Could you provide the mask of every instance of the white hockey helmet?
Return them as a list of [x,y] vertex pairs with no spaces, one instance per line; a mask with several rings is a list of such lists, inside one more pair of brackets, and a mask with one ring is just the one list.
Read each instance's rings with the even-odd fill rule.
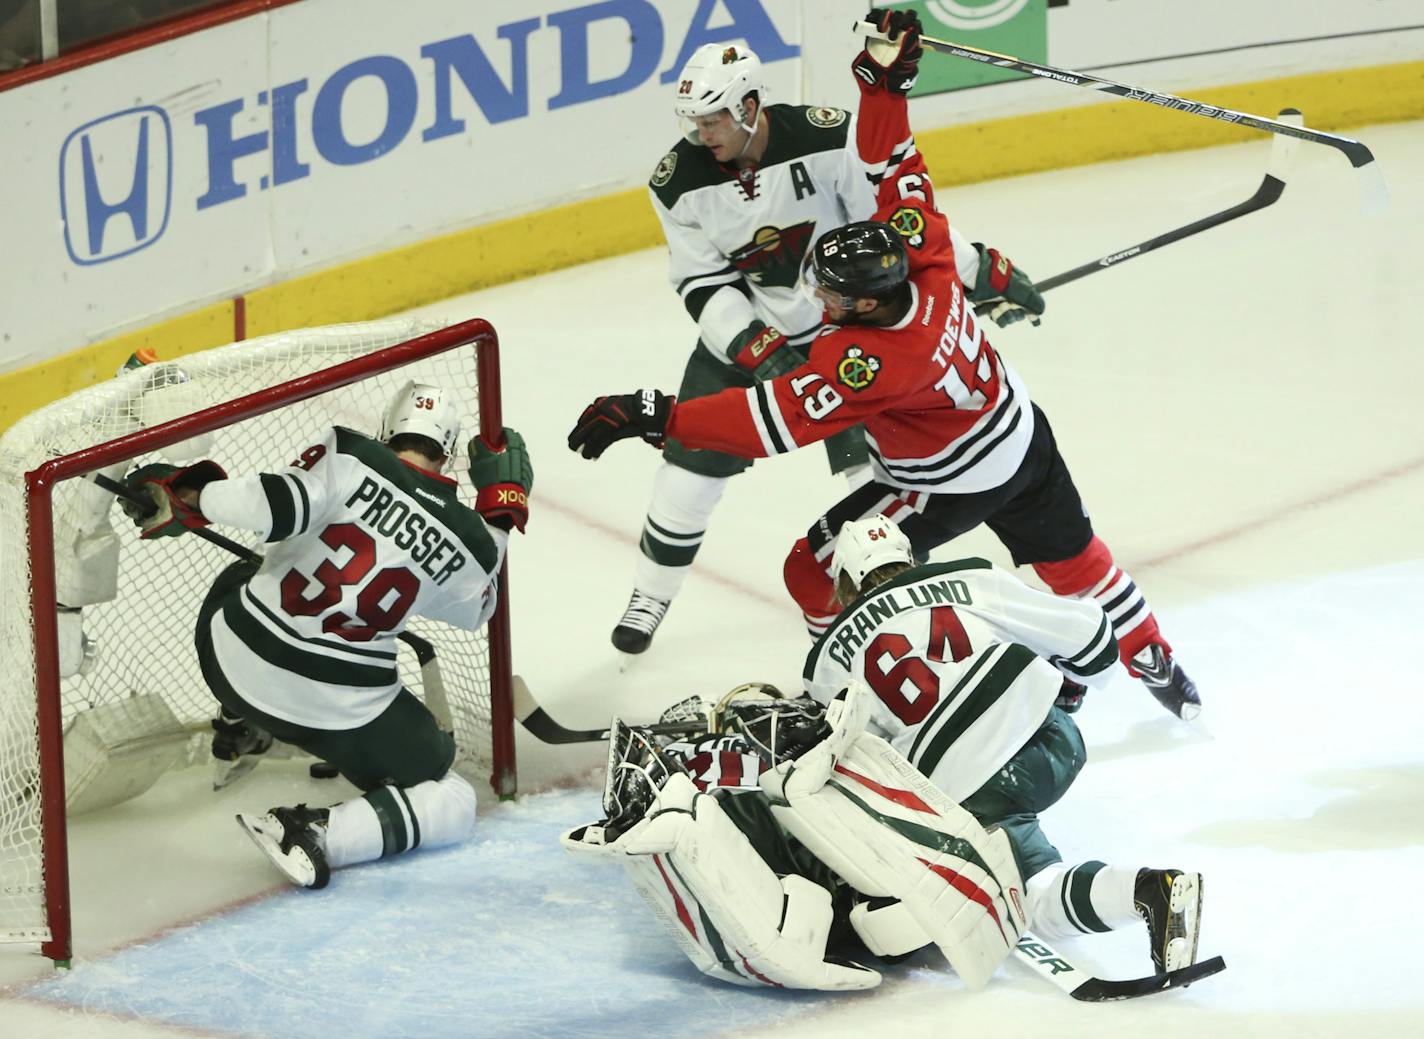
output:
[[841,575],[845,574],[859,589],[867,575],[882,566],[895,562],[913,563],[913,551],[910,541],[895,523],[881,513],[848,522],[840,529],[832,561],[832,579],[838,583]]
[[391,399],[383,416],[378,438],[384,443],[401,434],[414,434],[424,436],[437,443],[448,458],[456,454],[460,429],[460,421],[450,394],[441,387],[410,380]]
[[711,115],[724,110],[729,112],[737,124],[750,135],[756,127],[750,123],[744,100],[749,93],[756,93],[760,105],[765,93],[761,63],[756,54],[744,45],[708,43],[695,50],[679,74],[674,110],[690,143],[700,143],[694,122],[698,117]]

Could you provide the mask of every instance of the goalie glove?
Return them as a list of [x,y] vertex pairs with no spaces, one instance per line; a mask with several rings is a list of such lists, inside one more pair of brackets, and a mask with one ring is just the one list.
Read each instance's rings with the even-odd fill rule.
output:
[[[186,467],[178,467],[162,463],[154,463],[137,468],[125,478],[124,485],[151,499],[152,506],[147,508],[126,498],[120,500],[121,507],[139,528],[143,539],[181,535],[189,530],[208,526],[209,522],[201,513],[198,503],[202,488],[212,481],[226,479],[226,473],[219,464],[205,460]],[[183,499],[186,491],[191,498],[191,504]]]
[[996,250],[974,242],[980,256],[979,269],[974,289],[967,294],[973,302],[997,301],[990,310],[988,315],[1002,328],[1029,316],[1033,325],[1038,326],[1045,309],[1045,302],[1029,276]]
[[920,22],[916,11],[896,11],[885,9],[872,9],[863,21],[873,24],[888,40],[867,37],[865,47],[853,61],[852,70],[856,76],[872,87],[883,86],[895,93],[908,94],[915,84],[918,73],[918,63],[923,53]]
[[757,381],[768,381],[793,370],[805,363],[806,357],[799,349],[790,345],[784,335],[760,321],[754,321],[733,339],[727,350],[727,355],[738,367],[751,373]]
[[645,389],[635,393],[599,397],[584,409],[567,440],[570,449],[589,459],[597,459],[612,443],[635,435],[657,448],[662,448],[676,398],[654,389]]
[[515,430],[504,427],[504,446],[498,450],[492,449],[478,436],[471,439],[467,447],[470,479],[477,489],[476,510],[486,521],[507,531],[513,527],[524,533],[528,518],[528,499],[532,489],[534,475],[531,461],[523,437]]

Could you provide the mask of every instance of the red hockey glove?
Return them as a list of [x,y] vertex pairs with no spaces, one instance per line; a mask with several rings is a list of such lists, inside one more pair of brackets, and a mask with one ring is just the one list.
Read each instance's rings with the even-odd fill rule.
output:
[[889,40],[867,38],[865,49],[854,59],[852,67],[854,74],[871,86],[883,85],[892,92],[908,94],[914,85],[918,74],[918,63],[923,53],[920,22],[916,11],[896,11],[885,9],[872,9],[863,20],[875,25]]
[[968,293],[970,300],[977,302],[996,301],[996,305],[988,308],[989,315],[1001,328],[1028,317],[1036,327],[1045,309],[1045,302],[1029,276],[996,250],[979,243],[974,244],[980,255],[980,266],[974,289]]
[[757,381],[766,381],[791,371],[805,363],[806,357],[800,350],[790,345],[784,335],[760,321],[754,321],[733,339],[727,351],[727,356],[739,367],[750,372]]
[[615,441],[636,435],[655,447],[662,448],[665,438],[666,430],[676,398],[653,389],[645,389],[635,393],[600,397],[584,409],[568,438],[568,447],[586,458],[596,459]]
[[477,490],[476,509],[486,521],[505,530],[513,527],[524,533],[528,518],[528,500],[532,489],[534,473],[524,439],[516,430],[504,427],[504,446],[498,451],[492,449],[478,436],[468,443],[469,474]]
[[135,469],[123,480],[126,486],[151,499],[153,505],[146,507],[126,498],[120,498],[121,507],[140,529],[142,539],[181,535],[189,530],[208,526],[209,522],[202,514],[199,508],[184,501],[182,495],[184,491],[197,492],[214,480],[226,479],[226,472],[216,462],[205,460],[183,468],[161,463],[154,463]]

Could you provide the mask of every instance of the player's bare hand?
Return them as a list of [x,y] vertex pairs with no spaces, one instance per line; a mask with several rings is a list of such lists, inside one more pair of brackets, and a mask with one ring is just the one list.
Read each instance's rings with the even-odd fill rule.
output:
[[645,389],[634,393],[599,397],[584,409],[568,438],[568,447],[586,458],[596,459],[616,440],[637,436],[657,448],[662,448],[676,398],[654,389]]

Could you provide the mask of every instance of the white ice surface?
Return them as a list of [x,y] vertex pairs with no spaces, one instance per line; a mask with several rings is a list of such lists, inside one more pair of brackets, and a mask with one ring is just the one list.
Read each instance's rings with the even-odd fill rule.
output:
[[[1091,763],[1044,825],[1068,858],[1203,869],[1207,877],[1202,953],[1225,955],[1229,971],[1187,990],[1129,1004],[1080,1006],[1009,965],[986,991],[970,996],[928,956],[889,971],[881,991],[843,998],[754,993],[700,980],[638,902],[618,870],[582,866],[557,849],[557,830],[595,817],[601,748],[547,749],[519,734],[521,786],[548,791],[510,806],[488,805],[472,845],[343,872],[325,893],[287,891],[231,820],[234,811],[343,796],[291,763],[271,763],[217,795],[201,770],[173,776],[140,800],[71,825],[78,967],[58,976],[31,950],[0,948],[0,1037],[200,1035],[495,1036],[930,1034],[1096,1036],[1368,1036],[1424,1033],[1424,998],[1413,989],[1412,939],[1424,925],[1423,687],[1416,664],[1424,619],[1424,410],[1424,344],[1414,303],[1424,276],[1424,124],[1362,129],[1390,181],[1394,206],[1382,221],[1362,218],[1349,165],[1325,148],[1302,146],[1285,197],[1271,209],[1052,293],[1045,325],[993,334],[1046,410],[1099,531],[1148,596],[1207,703],[1197,727],[1176,724],[1126,677],[1091,695],[1081,715]],[[606,637],[625,601],[655,454],[637,444],[617,444],[599,464],[578,460],[562,446],[570,422],[591,395],[654,384],[674,389],[693,335],[652,250],[449,301],[429,312],[491,318],[504,340],[506,420],[526,433],[538,472],[530,531],[512,553],[515,662],[542,701],[568,725],[600,725],[614,709],[636,720],[685,695],[759,678],[794,687],[806,641],[778,579],[788,543],[843,492],[816,449],[762,464],[730,486],[689,583],[647,657],[623,673]],[[1245,199],[1265,169],[1266,142],[1052,173],[944,192],[954,222],[1042,277]],[[1144,938],[1136,931],[1063,944],[1071,956],[1117,977],[1145,973]],[[977,531],[935,554],[1007,556],[991,537]]]

